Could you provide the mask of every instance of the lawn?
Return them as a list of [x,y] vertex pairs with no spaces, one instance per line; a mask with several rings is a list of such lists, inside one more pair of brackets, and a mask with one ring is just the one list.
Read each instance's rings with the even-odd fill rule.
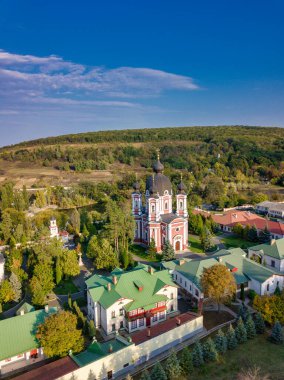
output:
[[269,374],[269,380],[283,380],[284,376],[284,345],[274,345],[268,341],[265,335],[258,335],[256,338],[243,344],[238,346],[235,350],[229,351],[216,363],[208,363],[203,368],[194,370],[193,374],[189,375],[191,379],[200,380],[229,380],[236,379],[237,375],[242,368],[249,368],[255,366],[260,367],[262,375]]
[[190,252],[191,251],[195,253],[204,253],[204,251],[201,245],[201,243],[199,237],[191,235],[189,235]]
[[230,235],[227,236],[222,238],[221,241],[222,242],[226,245],[227,248],[234,248],[239,247],[244,249],[248,248],[257,244],[258,243],[250,242],[248,241],[243,239],[238,236]]
[[159,262],[160,260],[159,256],[152,258],[150,258],[146,251],[146,248],[142,246],[134,244],[129,247],[129,251],[134,255],[140,258],[143,260],[151,262]]
[[74,284],[71,279],[67,280],[63,280],[57,285],[56,286],[53,291],[54,291],[55,294],[62,295],[70,294],[78,292],[79,290]]

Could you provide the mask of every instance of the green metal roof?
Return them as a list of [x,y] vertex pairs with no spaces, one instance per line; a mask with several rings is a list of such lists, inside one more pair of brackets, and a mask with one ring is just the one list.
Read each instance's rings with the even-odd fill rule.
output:
[[24,313],[28,313],[32,311],[35,311],[35,308],[31,305],[29,303],[25,302],[17,311],[16,314],[19,315],[20,315],[21,311],[24,311]]
[[[155,294],[166,285],[176,286],[172,280],[171,276],[167,270],[155,271],[151,274],[148,271],[148,266],[140,265],[130,271],[124,271],[116,272],[117,282],[115,286],[112,280],[112,276],[107,276],[95,275],[88,279],[86,283],[93,301],[98,302],[105,308],[109,307],[121,298],[130,300],[128,301],[130,302],[123,307],[128,311],[134,310],[138,308],[143,308],[156,303],[168,299],[164,294]],[[111,290],[107,290],[109,286]]]
[[124,348],[129,345],[134,343],[127,342],[123,339],[113,339],[109,341],[101,343],[98,342],[94,342],[84,351],[75,356],[73,355],[71,356],[74,361],[81,367],[87,365],[112,353],[114,353]]
[[21,354],[35,348],[39,347],[39,343],[35,336],[37,329],[38,325],[44,322],[45,318],[49,315],[57,312],[57,308],[49,308],[48,314],[43,310],[32,311],[23,315],[21,315],[6,319],[0,321],[0,360],[12,357],[16,355]]
[[284,237],[283,239],[279,239],[274,241],[271,243],[263,244],[251,247],[249,249],[254,251],[258,251],[262,250],[265,255],[281,260],[284,259]]

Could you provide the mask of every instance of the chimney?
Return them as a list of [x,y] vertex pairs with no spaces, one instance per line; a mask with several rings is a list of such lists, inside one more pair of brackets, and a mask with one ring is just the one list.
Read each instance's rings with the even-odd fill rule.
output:
[[218,262],[222,263],[220,262],[222,262],[222,257],[218,257]]
[[178,262],[181,267],[183,264],[185,264],[185,260],[183,259],[179,259]]
[[148,328],[147,335],[147,337],[151,337],[151,332],[150,328]]
[[20,315],[24,315],[25,313],[24,309],[23,308],[20,312]]
[[276,241],[275,239],[271,239],[270,244],[270,245],[274,245]]
[[45,311],[47,314],[49,310],[49,306],[47,305],[45,305]]
[[116,285],[117,283],[117,277],[118,276],[114,275],[112,277],[113,284]]
[[108,283],[107,286],[107,290],[110,291],[111,291],[111,283]]
[[153,266],[152,268],[149,264],[148,269],[148,273],[152,275],[154,272]]
[[176,323],[177,325],[181,325],[181,321],[180,318],[177,317],[176,319]]

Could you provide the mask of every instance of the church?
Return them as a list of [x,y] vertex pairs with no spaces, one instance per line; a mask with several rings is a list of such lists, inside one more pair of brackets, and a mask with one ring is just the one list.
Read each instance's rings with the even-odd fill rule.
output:
[[164,167],[161,162],[158,153],[157,160],[153,166],[153,172],[152,176],[148,177],[146,181],[145,204],[140,191],[140,187],[137,181],[133,185],[134,191],[132,194],[132,212],[135,219],[136,225],[134,242],[149,246],[152,239],[154,240],[157,252],[161,252],[166,241],[170,242],[176,252],[180,253],[188,249],[188,223],[187,200],[186,188],[181,178],[176,196],[176,209],[174,212],[172,207],[173,197],[172,185],[169,178],[163,174]]

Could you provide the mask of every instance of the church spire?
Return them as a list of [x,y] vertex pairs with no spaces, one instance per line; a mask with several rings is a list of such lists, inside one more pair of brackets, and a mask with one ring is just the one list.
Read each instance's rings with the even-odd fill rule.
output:
[[154,163],[153,168],[154,172],[158,173],[162,173],[164,169],[164,167],[160,161],[160,150],[158,149],[156,150],[157,156],[157,161]]

